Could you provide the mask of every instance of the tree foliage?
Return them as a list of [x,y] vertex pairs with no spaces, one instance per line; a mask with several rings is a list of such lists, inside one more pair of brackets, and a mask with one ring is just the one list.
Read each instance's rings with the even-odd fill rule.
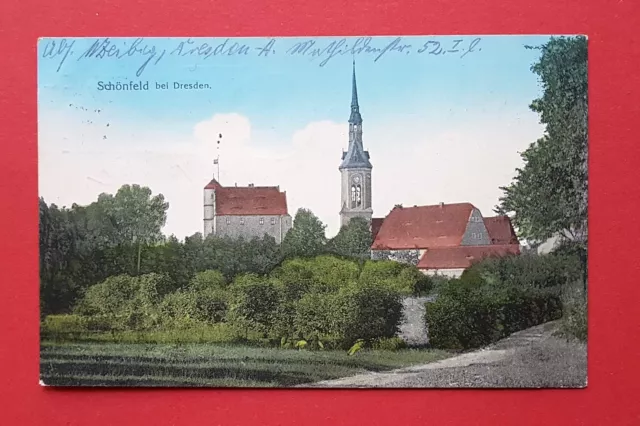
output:
[[587,94],[587,42],[585,37],[553,38],[540,48],[541,56],[531,69],[539,78],[542,89],[542,96],[532,102],[530,108],[539,114],[541,123],[545,125],[545,134],[521,154],[525,166],[516,170],[516,176],[510,185],[502,188],[503,194],[496,212],[510,215],[521,237],[534,241],[542,241],[555,234],[586,244],[587,236],[587,192],[588,186],[587,163],[587,147],[588,143],[587,124],[588,101]]
[[355,217],[350,220],[348,224],[342,227],[336,236],[329,241],[327,245],[327,251],[338,255],[366,259],[371,258],[370,251],[372,240],[372,236],[369,222],[365,219],[360,217]]
[[304,209],[299,209],[296,214],[293,223],[293,227],[287,233],[282,243],[282,252],[284,256],[289,258],[298,257],[312,257],[325,251],[326,240],[325,231],[326,227],[311,211]]

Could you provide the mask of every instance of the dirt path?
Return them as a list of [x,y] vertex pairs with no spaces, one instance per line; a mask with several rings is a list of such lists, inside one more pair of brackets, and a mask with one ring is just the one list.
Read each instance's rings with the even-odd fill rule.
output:
[[553,335],[557,323],[548,323],[516,333],[486,348],[433,363],[395,370],[383,373],[370,373],[334,380],[316,383],[307,387],[383,387],[392,388],[415,387],[428,388],[459,387],[505,388],[522,387],[532,388],[543,387],[586,387],[586,368],[587,364],[586,345],[575,342],[568,342]]

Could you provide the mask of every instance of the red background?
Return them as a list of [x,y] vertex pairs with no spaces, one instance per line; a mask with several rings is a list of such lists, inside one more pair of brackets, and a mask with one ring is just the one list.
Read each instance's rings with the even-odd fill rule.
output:
[[[636,249],[640,236],[638,177],[640,104],[639,90],[640,46],[635,28],[640,28],[640,8],[636,0],[504,0],[360,1],[330,0],[293,2],[289,0],[251,1],[166,0],[153,3],[133,0],[0,0],[0,269],[0,407],[0,424],[92,425],[255,424],[406,424],[571,425],[640,425],[640,356],[637,305],[640,301],[639,261]],[[114,390],[56,390],[38,386],[38,298],[36,44],[38,36],[198,36],[497,34],[580,33],[589,35],[590,75],[590,285],[589,387],[585,390]]]

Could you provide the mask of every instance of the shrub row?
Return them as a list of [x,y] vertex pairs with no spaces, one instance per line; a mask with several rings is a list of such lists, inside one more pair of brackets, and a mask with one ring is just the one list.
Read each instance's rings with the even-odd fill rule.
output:
[[505,337],[512,333],[529,327],[560,318],[562,314],[562,306],[559,296],[548,292],[522,289],[513,287],[499,291],[494,289],[461,287],[456,291],[450,291],[445,295],[440,295],[435,302],[427,303],[425,317],[431,345],[437,348],[448,349],[468,349],[481,347]]
[[229,322],[242,332],[259,331],[266,337],[277,339],[285,346],[301,341],[314,345],[324,346],[328,344],[342,347],[349,346],[359,339],[369,342],[382,338],[390,338],[396,335],[402,316],[402,296],[400,292],[381,283],[352,281],[340,287],[325,284],[315,285],[307,281],[282,281],[271,278],[263,278],[253,275],[247,275],[238,278],[231,287],[231,299],[228,317]]
[[[580,261],[574,256],[545,255],[547,256],[523,256],[482,260],[465,271],[459,279],[453,279],[439,286],[437,299],[426,304],[425,322],[428,329],[430,343],[435,347],[445,349],[468,349],[481,347],[505,337],[514,332],[549,321],[558,319],[563,316],[562,290],[581,276]],[[576,315],[576,328],[580,326],[580,316]]]
[[361,262],[329,256],[319,256],[311,259],[295,259],[286,261],[267,276],[252,274],[238,275],[230,284],[219,271],[205,271],[198,274],[184,287],[171,293],[172,286],[165,275],[150,274],[133,277],[125,275],[111,277],[87,290],[71,316],[50,316],[43,322],[43,334],[50,333],[60,335],[66,330],[77,330],[66,334],[72,339],[75,333],[96,331],[131,332],[166,330],[187,330],[226,321],[242,338],[257,333],[265,339],[286,343],[303,340],[314,345],[348,346],[361,338],[370,344],[391,338],[397,333],[402,315],[402,296],[428,291],[431,282],[414,267],[390,261],[371,261]]

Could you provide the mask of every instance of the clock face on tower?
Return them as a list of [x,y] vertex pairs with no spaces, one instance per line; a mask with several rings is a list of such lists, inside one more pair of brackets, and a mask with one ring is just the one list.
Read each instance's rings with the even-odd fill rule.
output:
[[360,181],[360,177],[359,176],[355,176],[354,178],[354,182],[357,183],[361,182]]

